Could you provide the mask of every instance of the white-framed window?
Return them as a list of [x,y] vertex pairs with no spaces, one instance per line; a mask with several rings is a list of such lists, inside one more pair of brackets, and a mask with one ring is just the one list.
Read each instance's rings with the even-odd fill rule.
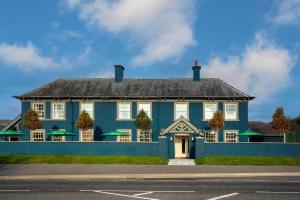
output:
[[224,110],[225,116],[225,120],[238,120],[238,103],[224,103]]
[[32,130],[31,133],[31,141],[45,141],[45,130],[41,129],[36,129],[38,130]]
[[130,120],[131,118],[131,102],[118,102],[117,105],[117,119],[120,120]]
[[52,141],[61,142],[65,141],[65,136],[57,135],[53,135],[52,137]]
[[210,143],[218,142],[217,141],[218,133],[217,135],[215,131],[206,131],[205,134],[205,142]]
[[174,112],[175,120],[181,117],[182,116],[186,118],[187,119],[189,119],[188,112],[188,105],[190,104],[186,103],[175,103],[174,108]]
[[94,119],[94,103],[92,102],[81,102],[80,107],[80,112],[85,111],[87,112],[92,119]]
[[39,119],[44,119],[45,117],[45,103],[43,102],[36,102],[32,103],[32,110],[36,112],[38,116]]
[[65,119],[65,103],[63,102],[52,102],[52,119]]
[[152,103],[148,102],[138,102],[137,105],[138,109],[137,107],[137,114],[142,110],[147,114],[150,119],[152,119]]
[[86,130],[80,130],[80,141],[85,142],[90,142],[94,141],[94,131],[93,129],[90,129]]
[[[52,135],[51,138],[52,141],[60,142],[64,142],[65,140],[65,136],[61,135]],[[54,129],[51,131],[65,131],[65,129]]]
[[204,120],[211,120],[209,119],[213,118],[215,112],[217,112],[218,106],[218,104],[216,103],[203,103],[204,107],[203,105],[204,109]]
[[224,130],[224,134],[225,142],[232,143],[238,142],[238,132],[240,131],[234,130]]
[[117,142],[131,142],[132,140],[132,130],[130,129],[118,129],[118,131],[128,134],[128,136],[117,136]]
[[142,130],[138,129],[138,142],[151,142],[152,140],[152,131],[151,129],[147,130]]

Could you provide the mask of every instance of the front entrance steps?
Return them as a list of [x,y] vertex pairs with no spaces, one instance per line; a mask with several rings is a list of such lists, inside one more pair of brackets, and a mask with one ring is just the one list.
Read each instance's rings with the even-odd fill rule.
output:
[[195,165],[194,159],[169,159],[169,161],[168,165]]

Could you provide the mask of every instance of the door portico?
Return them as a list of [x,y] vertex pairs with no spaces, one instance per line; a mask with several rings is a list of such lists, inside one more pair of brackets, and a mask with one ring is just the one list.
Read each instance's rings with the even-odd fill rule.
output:
[[199,130],[185,118],[181,116],[168,127],[161,132],[161,136],[168,136],[169,139],[171,143],[168,148],[169,148],[169,152],[174,152],[170,154],[170,156],[176,158],[190,158],[190,156],[195,154],[194,153],[195,149],[191,148],[196,135],[199,133]]

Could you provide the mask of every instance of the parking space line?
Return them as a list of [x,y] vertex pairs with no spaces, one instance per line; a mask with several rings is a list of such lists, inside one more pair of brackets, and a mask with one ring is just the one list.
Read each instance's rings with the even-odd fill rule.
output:
[[[160,199],[155,199],[147,197],[142,197],[142,195],[144,195],[156,193],[187,193],[196,192],[194,191],[153,191],[135,190],[78,190],[81,192],[92,192],[106,194],[110,195],[121,196],[125,197],[138,199],[153,200],[158,200]],[[120,192],[126,192],[137,193],[132,195],[122,194],[118,193]],[[116,191],[117,193],[115,193]]]
[[138,196],[143,195],[152,194],[154,192],[144,192],[142,193],[135,194],[132,196]]
[[258,193],[275,194],[300,194],[300,192],[281,192],[277,191],[279,192],[275,191],[255,191]]
[[132,195],[128,195],[115,193],[102,191],[95,191],[93,192],[107,194],[116,196],[120,196],[132,198],[138,199],[153,200],[159,200],[157,199],[150,198],[137,196]]
[[232,193],[230,194],[224,195],[212,198],[208,199],[209,200],[216,200],[225,198],[237,195],[240,193]]

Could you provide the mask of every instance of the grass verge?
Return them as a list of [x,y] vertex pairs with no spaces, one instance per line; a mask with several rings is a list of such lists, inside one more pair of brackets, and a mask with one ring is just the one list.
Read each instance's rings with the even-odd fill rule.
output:
[[168,159],[163,158],[154,156],[106,156],[84,155],[0,155],[0,163],[3,164],[126,164],[149,165],[165,165],[168,163]]
[[261,166],[265,165],[266,166],[300,166],[300,157],[287,157],[267,156],[207,156],[205,157],[196,159],[195,162],[198,165],[246,165]]

